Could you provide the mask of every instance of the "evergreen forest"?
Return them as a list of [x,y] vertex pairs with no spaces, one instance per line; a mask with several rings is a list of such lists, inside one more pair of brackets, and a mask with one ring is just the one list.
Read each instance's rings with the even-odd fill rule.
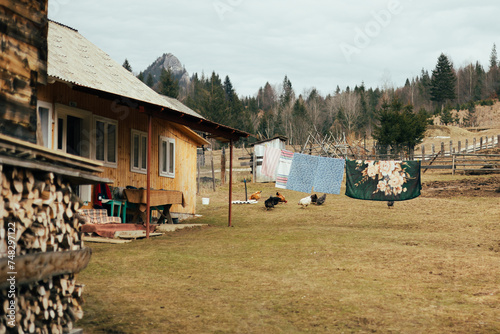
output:
[[[223,78],[214,72],[210,75],[194,73],[191,77],[187,87],[179,87],[179,82],[169,70],[163,70],[159,83],[153,87],[160,93],[174,97],[209,120],[248,132],[261,139],[270,138],[277,135],[287,136],[290,144],[303,144],[311,132],[318,132],[324,135],[330,133],[336,136],[343,134],[357,138],[367,138],[374,137],[380,140],[383,132],[381,121],[399,117],[399,121],[391,119],[397,123],[409,117],[400,115],[415,115],[415,119],[428,121],[432,116],[439,115],[442,123],[467,127],[476,126],[474,114],[476,105],[492,104],[500,93],[500,66],[495,45],[494,44],[489,57],[489,67],[485,68],[478,61],[456,68],[446,54],[440,54],[433,70],[422,69],[420,75],[407,79],[403,87],[365,87],[364,83],[343,89],[338,86],[330,94],[323,96],[314,87],[302,92],[295,92],[292,83],[286,75],[281,83],[276,84],[264,83],[253,96],[239,96],[229,77]],[[452,117],[452,110],[466,110],[467,117],[460,119]],[[152,87],[151,78],[144,78],[141,73],[138,77]],[[126,59],[126,66],[130,67]]]

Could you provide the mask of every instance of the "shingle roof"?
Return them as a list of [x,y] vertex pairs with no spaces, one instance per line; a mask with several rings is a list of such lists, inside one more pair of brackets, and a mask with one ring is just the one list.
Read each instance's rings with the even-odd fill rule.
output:
[[161,106],[200,118],[204,118],[177,100],[157,93],[115,61],[107,54],[82,36],[77,30],[53,21],[49,21],[48,38],[48,75],[53,78],[81,86]]

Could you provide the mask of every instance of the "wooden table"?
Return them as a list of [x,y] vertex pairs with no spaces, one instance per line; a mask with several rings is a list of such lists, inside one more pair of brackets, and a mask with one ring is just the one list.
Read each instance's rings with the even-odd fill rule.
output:
[[[160,214],[160,218],[158,222],[160,225],[166,219],[169,224],[174,224],[170,213],[170,209],[173,204],[179,204],[185,207],[185,201],[182,191],[166,190],[150,190],[150,210],[156,209]],[[143,222],[146,222],[147,197],[147,193],[146,189],[125,189],[124,194],[128,203],[135,204],[137,208],[132,221],[134,222],[138,221],[139,217],[142,218]]]

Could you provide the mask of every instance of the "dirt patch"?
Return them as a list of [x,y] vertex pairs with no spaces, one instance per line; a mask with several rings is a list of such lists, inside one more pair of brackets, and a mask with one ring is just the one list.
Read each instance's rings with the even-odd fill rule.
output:
[[464,197],[500,197],[500,176],[490,176],[488,177],[479,177],[467,179],[446,181],[438,181],[422,182],[422,197],[458,197],[456,196]]

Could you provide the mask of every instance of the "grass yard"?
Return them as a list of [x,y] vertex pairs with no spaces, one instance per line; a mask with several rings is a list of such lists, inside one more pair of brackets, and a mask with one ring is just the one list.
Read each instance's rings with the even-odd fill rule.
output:
[[[296,202],[306,194],[286,190],[282,192],[289,201],[269,211],[265,211],[263,201],[276,191],[273,184],[249,184],[249,193],[263,189],[263,198],[257,205],[233,205],[233,227],[227,227],[227,185],[214,193],[207,191],[202,197],[210,197],[210,205],[202,207],[200,195],[198,208],[203,217],[190,222],[207,223],[210,227],[179,231],[150,239],[117,245],[86,243],[94,250],[90,264],[78,277],[79,282],[85,284],[85,317],[76,325],[87,333],[370,333],[500,333],[500,194],[492,192],[434,192],[423,190],[423,196],[411,201],[399,202],[390,210],[384,202],[368,202],[328,194],[325,205],[300,208]],[[430,173],[424,175],[423,182],[440,181],[440,188],[443,182],[465,180],[464,176],[443,176]],[[244,199],[243,183],[234,186],[233,199]],[[467,179],[481,180],[484,176]]]

